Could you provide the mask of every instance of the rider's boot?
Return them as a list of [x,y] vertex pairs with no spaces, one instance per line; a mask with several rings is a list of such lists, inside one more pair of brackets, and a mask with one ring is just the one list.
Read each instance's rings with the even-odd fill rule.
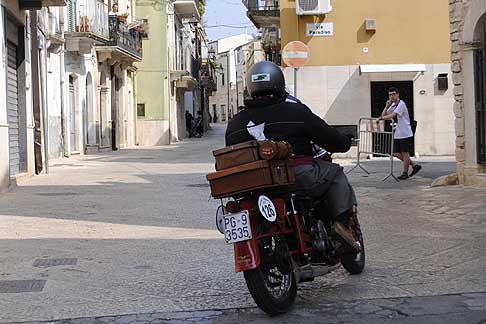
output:
[[356,208],[354,207],[344,213],[338,216],[335,223],[334,230],[337,234],[357,252],[360,252],[361,248],[355,237],[354,233],[350,226],[350,219],[355,216],[356,212]]

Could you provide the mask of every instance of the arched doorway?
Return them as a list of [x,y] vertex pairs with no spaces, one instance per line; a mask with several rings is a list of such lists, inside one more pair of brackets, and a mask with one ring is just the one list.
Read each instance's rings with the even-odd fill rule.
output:
[[75,153],[79,151],[77,132],[78,129],[77,124],[77,120],[76,116],[77,112],[76,105],[76,98],[77,98],[75,86],[75,78],[72,74],[69,77],[69,94],[68,98],[69,102],[69,144],[69,148],[71,153]]
[[88,73],[86,79],[86,110],[85,114],[86,130],[86,137],[88,145],[94,145],[98,144],[97,139],[98,137],[96,123],[96,116],[97,114],[95,108],[94,100],[93,79],[91,73]]
[[474,34],[474,39],[477,44],[474,54],[475,88],[475,104],[476,128],[477,160],[479,164],[486,164],[486,14],[484,14],[479,21],[476,26]]
[[108,120],[110,120],[108,107],[109,103],[109,88],[107,85],[107,75],[103,70],[100,74],[100,91],[99,95],[100,101],[100,106],[99,104],[100,110],[99,112],[100,116],[99,126],[100,146],[102,148],[107,148],[111,146],[111,142],[108,125]]

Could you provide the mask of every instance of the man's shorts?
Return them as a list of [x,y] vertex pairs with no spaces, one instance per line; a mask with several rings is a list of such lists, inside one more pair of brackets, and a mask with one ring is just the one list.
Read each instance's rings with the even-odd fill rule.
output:
[[408,137],[410,138],[399,139],[395,139],[394,142],[394,153],[410,152],[412,145],[413,141],[413,137]]

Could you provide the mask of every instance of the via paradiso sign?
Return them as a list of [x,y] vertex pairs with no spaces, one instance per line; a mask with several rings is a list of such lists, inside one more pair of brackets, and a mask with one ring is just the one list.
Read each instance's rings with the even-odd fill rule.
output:
[[306,28],[306,36],[309,37],[329,37],[334,36],[334,24],[331,22],[327,23],[307,23]]

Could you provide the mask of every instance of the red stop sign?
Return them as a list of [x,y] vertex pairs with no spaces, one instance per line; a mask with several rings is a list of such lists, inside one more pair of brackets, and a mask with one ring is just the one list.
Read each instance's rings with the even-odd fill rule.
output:
[[308,46],[304,43],[300,41],[292,41],[287,44],[284,48],[282,52],[282,58],[286,65],[293,68],[301,68],[307,64],[310,58],[310,50]]

